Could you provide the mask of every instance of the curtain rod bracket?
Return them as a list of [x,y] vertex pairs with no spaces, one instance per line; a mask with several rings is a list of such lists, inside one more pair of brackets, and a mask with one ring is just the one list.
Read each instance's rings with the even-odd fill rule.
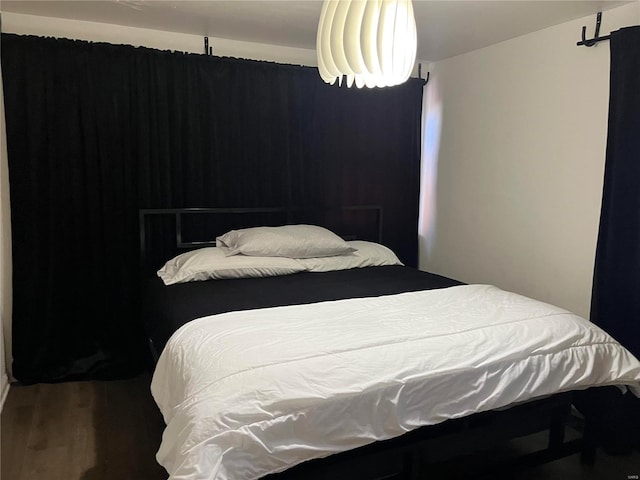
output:
[[601,41],[610,39],[610,35],[605,36],[601,37],[599,35],[601,24],[602,12],[598,12],[596,17],[596,21],[595,32],[594,38],[590,39],[586,39],[586,26],[582,27],[581,41],[577,42],[577,46],[582,46],[591,47],[595,45]]
[[209,39],[206,35],[204,38],[204,54],[209,56],[213,56],[212,49],[213,51],[212,46],[209,46]]
[[[420,62],[418,65],[418,78],[422,80],[422,65]],[[430,75],[430,72],[427,72],[427,75],[425,79],[424,80],[424,85],[426,85],[428,83]]]

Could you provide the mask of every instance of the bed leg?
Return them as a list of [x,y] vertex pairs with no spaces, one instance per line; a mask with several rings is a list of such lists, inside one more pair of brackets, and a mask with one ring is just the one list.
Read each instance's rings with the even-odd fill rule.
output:
[[585,418],[585,422],[583,435],[581,452],[581,464],[586,465],[594,465],[596,458],[596,445],[595,436],[593,428],[592,422]]
[[549,436],[548,449],[554,451],[558,449],[563,445],[565,438],[565,426],[568,415],[568,410],[563,407],[554,410],[551,417]]
[[420,474],[423,469],[421,459],[420,450],[414,447],[410,449],[404,453],[403,464],[403,468],[401,478],[405,480],[417,480],[424,477]]

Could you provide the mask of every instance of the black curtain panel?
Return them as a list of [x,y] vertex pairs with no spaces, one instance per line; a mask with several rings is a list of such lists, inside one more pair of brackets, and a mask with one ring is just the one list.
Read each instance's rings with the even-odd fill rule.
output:
[[640,27],[629,27],[613,32],[610,39],[611,57],[609,118],[603,196],[595,265],[591,312],[591,320],[605,329],[638,357],[640,357]]
[[[609,118],[603,196],[595,265],[591,311],[591,320],[606,330],[632,352],[635,356],[640,358],[640,27],[636,26],[612,32],[610,41],[611,55]],[[635,444],[640,446],[640,401],[631,395],[622,396],[614,389],[601,391],[591,398],[591,403],[587,408],[601,434],[602,441],[610,450],[628,450]]]
[[142,368],[147,351],[138,311],[140,298],[137,212],[139,208],[200,207],[331,206],[350,204],[383,205],[385,220],[383,241],[407,264],[416,266],[422,81],[416,79],[389,89],[359,90],[323,84],[314,68],[68,40],[2,34],[2,54],[12,215],[14,300],[13,332],[14,376],[25,383],[93,378],[113,378],[134,374]]

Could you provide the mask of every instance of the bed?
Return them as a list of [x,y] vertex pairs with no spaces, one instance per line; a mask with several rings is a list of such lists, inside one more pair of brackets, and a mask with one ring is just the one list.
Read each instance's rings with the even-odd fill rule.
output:
[[[529,460],[547,460],[578,451],[580,443],[563,441],[563,423],[570,409],[572,391],[613,384],[640,394],[640,362],[599,328],[565,310],[487,285],[464,285],[457,281],[400,265],[380,244],[382,212],[378,207],[348,207],[334,210],[272,209],[187,209],[140,211],[141,241],[144,262],[155,255],[148,255],[149,231],[173,233],[175,241],[164,243],[156,259],[169,259],[171,248],[202,248],[183,255],[189,261],[202,255],[216,255],[215,262],[254,261],[251,252],[223,256],[205,240],[184,240],[195,232],[211,240],[231,227],[307,223],[324,224],[348,238],[348,251],[335,255],[272,258],[259,265],[258,277],[238,278],[235,264],[230,277],[171,283],[186,262],[166,263],[162,276],[148,281],[144,314],[150,344],[157,359],[151,390],[167,425],[157,457],[173,479],[315,478],[421,478],[432,464],[475,448],[542,429],[551,429],[548,449],[533,454]],[[334,269],[334,259],[346,259],[356,268]],[[168,217],[169,221],[153,226],[151,220]],[[214,222],[203,220],[213,214]]]

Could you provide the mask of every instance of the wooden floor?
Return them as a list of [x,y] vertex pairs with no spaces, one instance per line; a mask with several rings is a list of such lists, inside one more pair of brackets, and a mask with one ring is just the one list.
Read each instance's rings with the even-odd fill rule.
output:
[[149,377],[143,376],[131,380],[107,382],[77,382],[11,387],[1,417],[1,480],[158,480],[167,478],[166,471],[155,462],[155,453],[159,445],[164,423],[149,393]]
[[[107,382],[76,382],[50,385],[12,386],[1,415],[1,480],[166,480],[168,474],[155,462],[155,453],[159,445],[164,424],[149,392],[149,377],[145,375],[131,380]],[[640,478],[640,454],[612,457],[599,452],[595,467],[583,467],[576,455],[518,474],[517,480],[565,479],[607,480]],[[523,449],[537,442],[543,442],[544,438],[533,437],[519,440],[512,448]]]

